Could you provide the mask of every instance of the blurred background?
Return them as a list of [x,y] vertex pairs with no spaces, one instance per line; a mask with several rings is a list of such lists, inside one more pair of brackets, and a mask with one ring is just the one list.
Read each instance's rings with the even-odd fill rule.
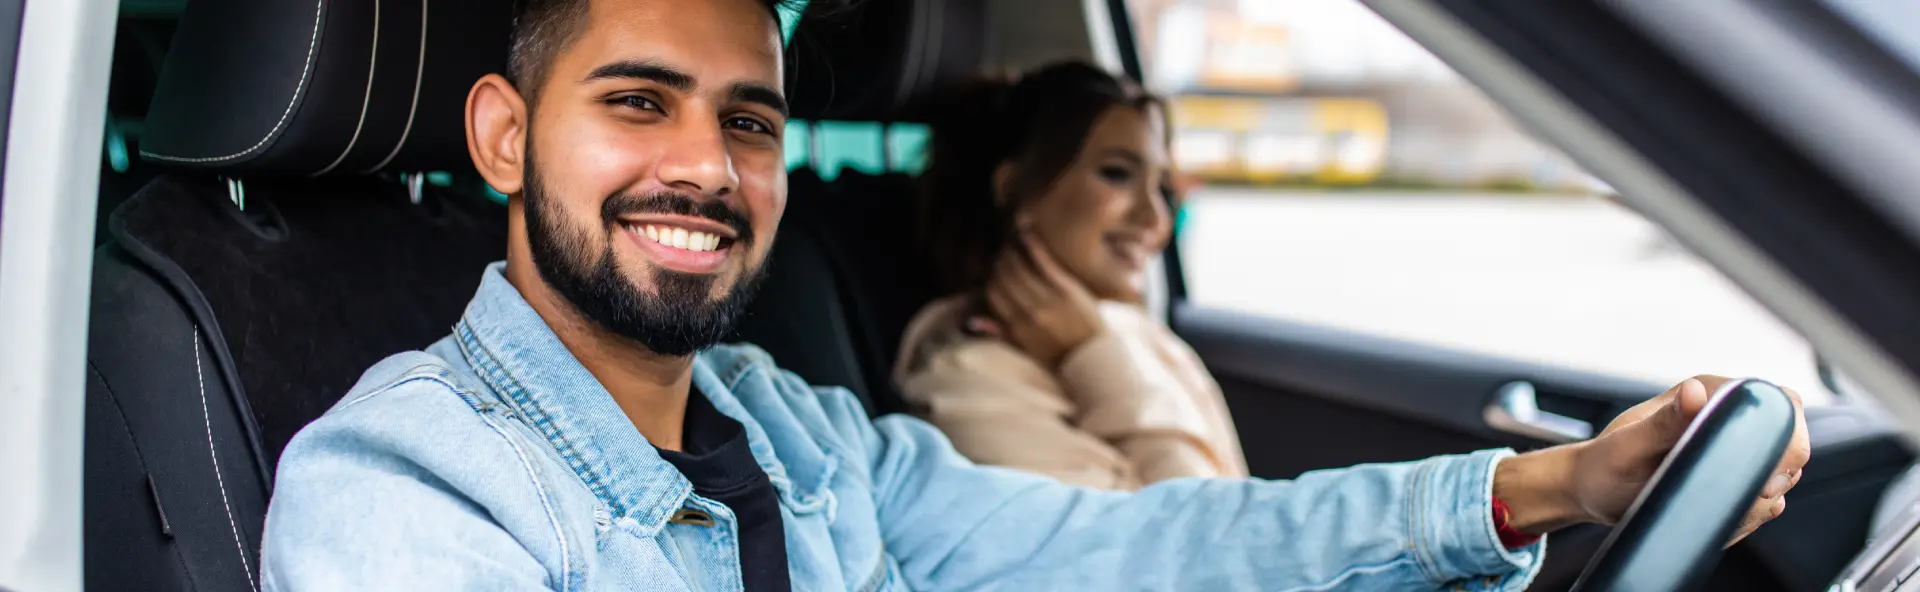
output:
[[1663,231],[1609,197],[1611,190],[1564,156],[1534,140],[1461,77],[1355,0],[1129,0],[1148,85],[1173,103],[1175,160],[1205,186],[1188,194],[1179,214],[1179,242],[1190,298],[1200,303],[1462,349],[1670,383],[1695,373],[1764,376],[1820,399],[1813,354],[1804,340]]

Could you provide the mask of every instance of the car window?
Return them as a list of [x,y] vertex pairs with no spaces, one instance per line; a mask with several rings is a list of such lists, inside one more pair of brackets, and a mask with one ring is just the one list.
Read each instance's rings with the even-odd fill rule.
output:
[[832,181],[843,168],[876,175],[887,172],[918,173],[925,167],[924,153],[931,131],[926,125],[906,122],[818,121],[793,120],[788,123],[784,140],[785,157],[789,170],[811,165],[825,180]]
[[1532,138],[1460,76],[1362,5],[1353,0],[1129,0],[1148,86],[1172,100],[1174,157],[1181,169],[1205,184],[1184,197],[1178,218],[1178,244],[1190,302],[1447,347],[1665,383],[1698,373],[1763,376],[1807,393],[1821,390],[1811,349],[1802,338],[1666,232],[1609,197],[1610,189],[1565,156]]

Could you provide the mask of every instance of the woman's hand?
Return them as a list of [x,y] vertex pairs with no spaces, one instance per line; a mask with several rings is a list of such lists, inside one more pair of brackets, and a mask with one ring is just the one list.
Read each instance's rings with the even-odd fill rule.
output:
[[1057,367],[1066,355],[1104,329],[1096,301],[1085,287],[1056,263],[1043,245],[1029,232],[1022,231],[1019,248],[1006,249],[996,264],[984,292],[985,305],[992,318],[973,318],[968,327],[977,332],[1005,339],[1049,368]]
[[[1696,376],[1622,413],[1592,440],[1543,450],[1503,460],[1496,473],[1493,493],[1511,508],[1510,524],[1525,533],[1543,533],[1578,522],[1614,523],[1621,519],[1667,454],[1708,401],[1710,394],[1729,380],[1723,376]],[[1795,405],[1796,427],[1788,447],[1734,536],[1734,543],[1784,511],[1786,493],[1799,481],[1811,450],[1799,394],[1783,387]]]

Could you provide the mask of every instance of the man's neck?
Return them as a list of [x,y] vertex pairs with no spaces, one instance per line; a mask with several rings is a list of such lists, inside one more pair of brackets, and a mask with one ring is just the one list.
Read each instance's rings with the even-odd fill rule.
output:
[[692,356],[661,356],[628,338],[610,332],[589,320],[544,282],[530,261],[510,256],[505,275],[580,364],[587,369],[612,397],[640,433],[654,446],[669,450],[681,451],[685,412],[691,390]]

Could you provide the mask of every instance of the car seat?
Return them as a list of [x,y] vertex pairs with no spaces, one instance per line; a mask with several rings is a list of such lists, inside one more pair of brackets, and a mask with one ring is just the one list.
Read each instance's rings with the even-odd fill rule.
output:
[[428,346],[456,321],[487,263],[504,257],[505,209],[485,199],[425,184],[423,170],[468,170],[462,113],[468,88],[481,74],[502,70],[510,17],[508,0],[315,0],[291,3],[250,0],[194,0],[183,13],[158,80],[138,151],[145,163],[165,171],[113,210],[95,260],[88,349],[83,519],[85,584],[89,590],[258,590],[261,530],[278,453],[296,431],[333,404],[371,364],[391,353]]
[[[891,381],[891,369],[905,325],[919,308],[936,296],[919,248],[916,181],[901,173],[872,174],[840,169],[830,182],[807,166],[790,174],[788,204],[771,257],[772,273],[742,324],[738,337],[766,349],[780,365],[817,385],[845,386],[863,400],[870,415],[906,410]],[[855,121],[917,121],[913,108],[921,98],[948,82],[978,73],[990,37],[985,3],[920,0],[871,4],[855,18],[801,22],[801,31],[816,41],[797,41],[802,50],[793,95],[795,111],[809,118]],[[939,34],[908,34],[915,31],[935,31]]]

